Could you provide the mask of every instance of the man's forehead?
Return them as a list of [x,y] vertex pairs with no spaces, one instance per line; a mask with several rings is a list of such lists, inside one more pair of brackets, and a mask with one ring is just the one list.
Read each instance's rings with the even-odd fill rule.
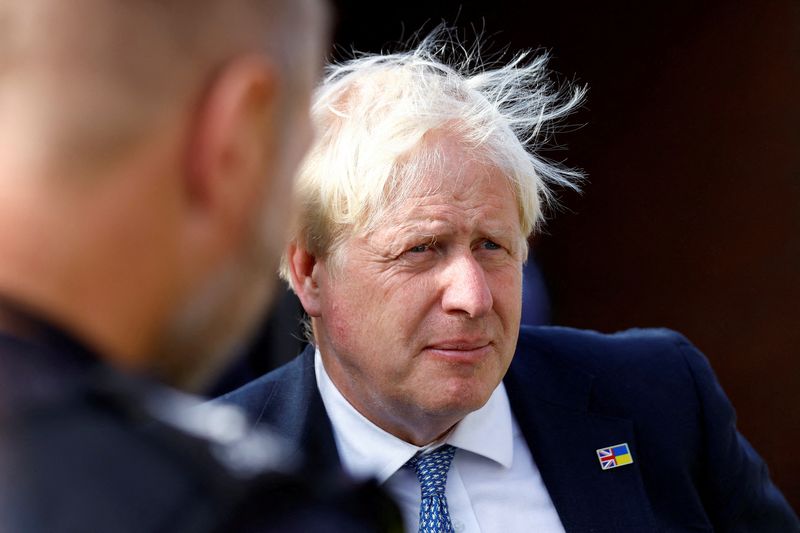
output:
[[372,233],[373,237],[388,239],[394,241],[401,241],[408,238],[418,238],[422,237],[443,238],[457,234],[478,234],[487,237],[515,236],[521,234],[519,225],[503,219],[490,217],[472,218],[438,217],[428,217],[424,216],[412,216],[395,224],[389,221]]
[[434,186],[387,206],[380,214],[378,225],[372,233],[379,234],[392,233],[402,236],[406,234],[424,234],[437,235],[454,232],[477,231],[492,234],[497,233],[520,232],[517,204],[507,179],[497,175],[487,175],[464,181],[458,179],[436,183]]
[[514,188],[505,171],[464,151],[460,151],[442,159],[438,165],[425,168],[424,174],[412,185],[405,188],[405,194],[399,194],[393,198],[390,193],[382,214],[390,218],[394,217],[405,218],[416,216],[424,216],[425,212],[448,206],[455,208],[487,208],[494,207],[504,209],[517,205]]
[[412,154],[397,168],[391,188],[387,195],[385,205],[395,208],[404,203],[422,203],[439,200],[444,196],[449,196],[455,201],[467,200],[470,193],[488,183],[492,189],[507,189],[514,194],[507,171],[491,161],[487,155],[477,148],[470,149],[462,144],[453,142],[431,144],[425,143]]

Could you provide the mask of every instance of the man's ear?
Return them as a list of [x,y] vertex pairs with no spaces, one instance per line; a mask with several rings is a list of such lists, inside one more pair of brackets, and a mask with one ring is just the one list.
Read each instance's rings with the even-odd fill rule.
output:
[[269,151],[275,142],[273,129],[269,127],[276,113],[278,86],[276,71],[266,58],[258,56],[236,58],[216,74],[197,107],[190,127],[184,176],[185,196],[188,207],[228,239],[234,238],[262,204],[273,177],[268,170]]
[[292,286],[307,314],[311,317],[321,317],[321,307],[319,279],[325,266],[318,262],[316,257],[311,254],[294,240],[288,246],[287,257]]

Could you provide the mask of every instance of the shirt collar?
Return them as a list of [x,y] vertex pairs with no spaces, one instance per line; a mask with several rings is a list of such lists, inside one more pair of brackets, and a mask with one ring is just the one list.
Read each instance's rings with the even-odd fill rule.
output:
[[[398,438],[375,425],[355,409],[343,396],[329,377],[323,365],[318,347],[315,354],[315,375],[320,394],[333,427],[337,447],[345,469],[356,478],[375,477],[379,483],[383,483],[420,451],[426,451],[440,444],[419,447]],[[485,457],[498,463],[507,468],[511,466],[513,454],[512,418],[507,395],[502,381],[483,407],[465,416],[446,437],[443,442]]]

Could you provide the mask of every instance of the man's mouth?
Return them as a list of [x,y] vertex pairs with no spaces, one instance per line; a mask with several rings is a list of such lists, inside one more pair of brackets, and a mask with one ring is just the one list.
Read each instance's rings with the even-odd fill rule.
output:
[[425,351],[436,356],[445,358],[450,361],[455,362],[471,363],[486,356],[491,350],[492,344],[489,340],[483,339],[448,339],[435,342],[425,347]]

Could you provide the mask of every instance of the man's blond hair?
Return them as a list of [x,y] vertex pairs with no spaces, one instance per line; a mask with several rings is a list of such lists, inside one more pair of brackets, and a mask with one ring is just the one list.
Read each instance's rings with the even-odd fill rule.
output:
[[[425,142],[439,133],[457,140],[476,161],[503,171],[517,200],[523,241],[542,220],[542,206],[552,201],[551,184],[576,188],[580,173],[546,161],[537,154],[537,149],[546,142],[551,127],[581,103],[584,88],[557,89],[549,79],[546,54],[534,56],[524,51],[502,66],[490,67],[483,64],[478,45],[469,50],[451,39],[448,29],[438,28],[411,51],[390,54],[360,55],[349,61],[327,65],[327,75],[313,98],[312,117],[319,135],[300,172],[296,186],[297,216],[291,237],[316,257],[329,257],[350,233],[366,232],[378,225],[386,212],[419,190],[419,182],[439,169],[443,158],[435,143]],[[280,275],[289,282],[288,262],[284,256]]]

